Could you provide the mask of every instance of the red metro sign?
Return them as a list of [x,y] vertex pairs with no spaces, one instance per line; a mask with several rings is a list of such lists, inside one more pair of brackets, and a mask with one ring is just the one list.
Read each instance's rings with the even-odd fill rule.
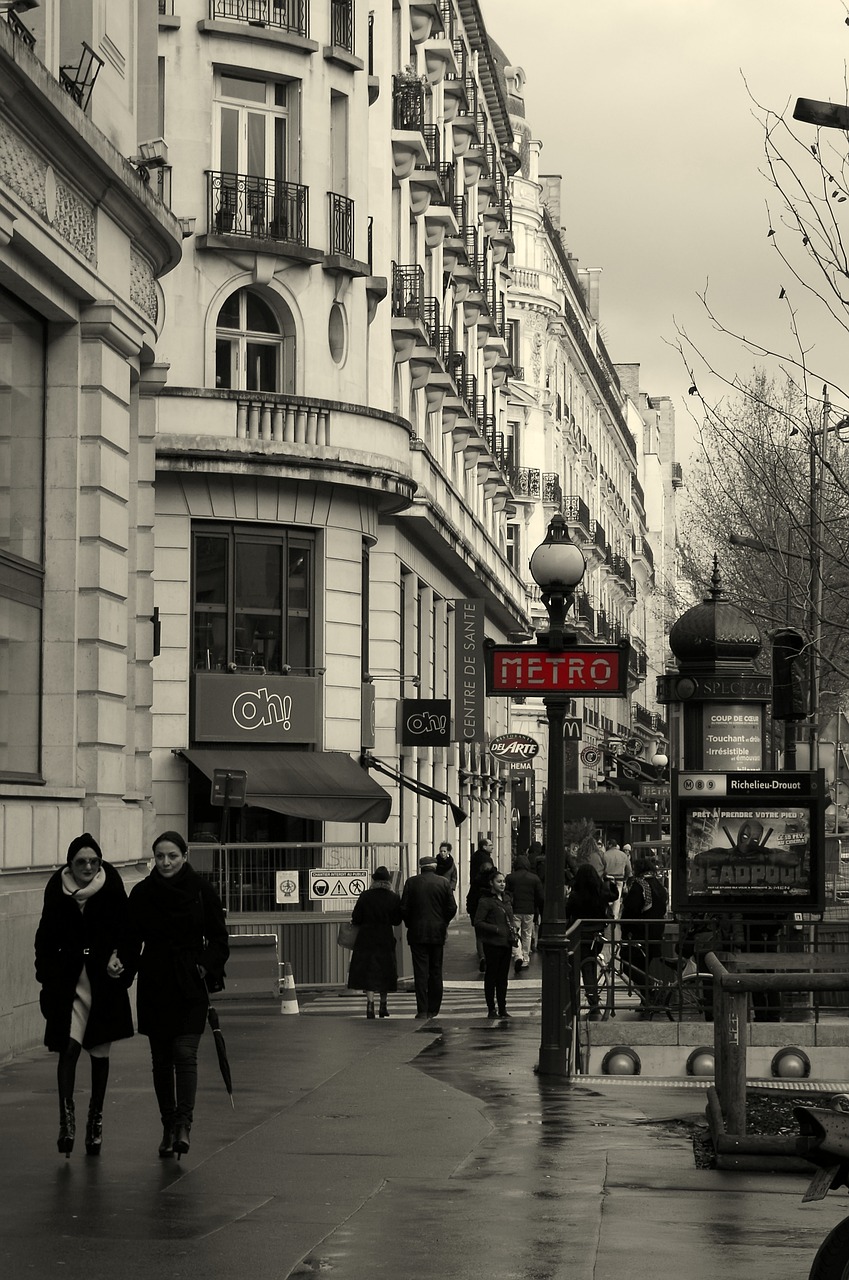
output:
[[556,651],[530,645],[489,645],[485,651],[486,671],[486,691],[488,695],[535,695],[561,694],[571,697],[624,697],[627,693],[627,679],[630,645],[626,642],[617,646],[599,645],[575,645]]

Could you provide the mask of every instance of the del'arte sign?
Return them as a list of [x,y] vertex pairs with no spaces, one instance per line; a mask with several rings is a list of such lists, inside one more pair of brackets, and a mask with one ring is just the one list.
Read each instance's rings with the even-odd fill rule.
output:
[[256,673],[200,673],[195,674],[194,694],[193,739],[197,743],[210,742],[269,743],[292,742],[308,744],[318,742],[319,681],[317,677],[279,676]]
[[487,687],[487,695],[521,694],[563,694],[572,697],[591,696],[625,697],[627,693],[627,679],[630,645],[625,641],[619,645],[579,645],[550,650],[541,646],[487,644],[485,648]]
[[484,625],[485,621],[485,602],[481,599],[459,599],[454,602],[454,717],[453,740],[460,742],[483,742],[485,737]]
[[512,762],[532,759],[538,755],[540,749],[537,741],[528,735],[516,732],[501,735],[491,740],[489,747],[490,754],[497,759]]

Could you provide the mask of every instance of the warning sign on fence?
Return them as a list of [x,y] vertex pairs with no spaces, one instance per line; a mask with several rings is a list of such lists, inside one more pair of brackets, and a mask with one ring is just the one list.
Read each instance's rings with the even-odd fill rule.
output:
[[309,896],[311,900],[335,900],[356,899],[369,885],[369,873],[367,869],[309,869]]

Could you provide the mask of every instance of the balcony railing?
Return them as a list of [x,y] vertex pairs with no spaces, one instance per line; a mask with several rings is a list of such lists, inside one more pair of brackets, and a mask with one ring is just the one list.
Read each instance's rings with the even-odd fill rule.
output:
[[596,521],[593,534],[595,546],[604,553],[608,548],[606,532],[600,523]]
[[79,63],[70,65],[64,65],[59,68],[59,79],[62,86],[84,112],[87,110],[98,75],[104,64],[103,59],[83,40]]
[[329,214],[329,254],[354,258],[354,202],[349,198],[334,192],[328,192]]
[[654,559],[651,546],[647,539],[639,535],[634,535],[633,540],[633,548],[635,556],[640,556],[646,560],[652,570],[654,570]]
[[331,0],[330,15],[331,45],[354,54],[354,0]]
[[453,210],[458,226],[458,233],[460,237],[464,239],[467,228],[468,230],[467,211],[467,204],[465,195],[454,196],[453,203]]
[[395,75],[393,79],[393,94],[392,127],[399,130],[414,131],[423,131],[425,120],[424,86],[418,79]]
[[643,488],[636,476],[631,473],[631,489],[632,495],[636,497],[645,510],[645,497]]
[[542,473],[542,497],[544,502],[557,505],[558,507],[562,504],[563,496],[560,476],[556,473]]
[[539,469],[529,468],[515,468],[511,476],[511,483],[514,493],[518,496],[539,500],[541,494],[541,473]]
[[478,407],[477,379],[476,375],[467,373],[462,378],[459,387],[460,393],[466,404],[473,418],[478,421]]
[[174,0],[158,0],[158,14],[161,16],[174,16]]
[[437,169],[437,173],[439,184],[439,191],[432,194],[432,203],[451,207],[455,198],[455,179],[454,166],[452,162],[441,162]]
[[628,585],[630,586],[632,579],[631,567],[626,557],[615,553],[612,558],[612,565],[614,574]]
[[416,170],[432,170],[438,173],[441,165],[441,145],[439,128],[435,125],[425,125],[422,130],[428,155],[427,161],[416,166]]
[[305,37],[309,35],[309,13],[307,0],[209,0],[209,13],[212,20],[230,20],[282,30]]
[[420,265],[400,265],[392,263],[391,315],[416,320],[424,319],[424,271]]
[[440,306],[438,298],[429,296],[424,298],[423,302],[422,315],[428,338],[428,345],[437,350],[441,331],[440,320]]
[[456,64],[458,69],[456,74],[452,72],[447,73],[446,79],[452,80],[459,80],[465,83],[467,76],[467,55],[465,43],[460,37],[453,38],[453,50]]
[[446,371],[453,375],[454,364],[456,355],[454,331],[451,325],[439,327],[435,346],[441,362]]
[[586,595],[582,594],[577,597],[577,615],[579,619],[586,623],[591,630],[595,633],[595,612],[590,603]]
[[632,707],[636,724],[640,725],[650,730],[654,728],[654,714],[641,704],[636,701],[632,703]]
[[589,534],[591,527],[591,519],[588,505],[579,495],[569,495],[564,498],[562,513],[568,524],[580,525]]
[[3,15],[14,36],[21,41],[31,50],[35,48],[36,42],[36,37],[25,25],[14,10],[10,9]]
[[302,185],[249,175],[207,171],[208,187],[207,212],[209,233],[239,236],[291,243],[306,247],[308,227],[308,188]]
[[445,37],[449,42],[453,42],[455,38],[455,34],[456,20],[453,5],[453,0],[440,0],[440,15],[443,27]]

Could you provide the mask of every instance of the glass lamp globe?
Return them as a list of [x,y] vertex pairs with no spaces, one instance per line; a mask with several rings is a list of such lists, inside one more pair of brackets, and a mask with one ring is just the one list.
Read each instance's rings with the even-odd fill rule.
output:
[[545,540],[532,553],[529,565],[531,575],[543,591],[572,590],[581,582],[586,569],[586,563],[580,548],[569,540],[567,528],[562,516],[556,515],[551,520]]

